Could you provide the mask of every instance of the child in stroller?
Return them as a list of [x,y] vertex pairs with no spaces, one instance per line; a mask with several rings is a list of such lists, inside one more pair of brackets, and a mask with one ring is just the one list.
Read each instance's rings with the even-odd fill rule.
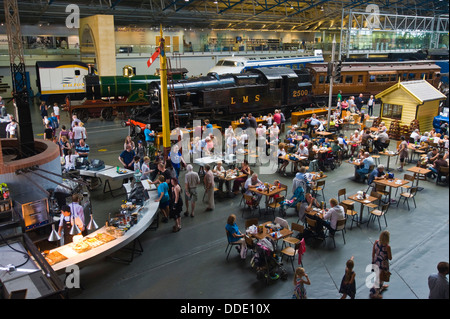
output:
[[287,215],[286,214],[286,209],[289,208],[293,207],[297,209],[297,204],[305,200],[305,192],[303,187],[301,186],[297,186],[292,197],[281,202],[280,210],[280,214],[283,216]]
[[287,273],[283,266],[282,267],[281,258],[276,255],[274,250],[275,242],[269,237],[260,240],[256,245],[256,252],[252,259],[251,264],[256,270],[258,280],[263,279],[268,283],[272,280],[276,280],[280,277],[283,281],[287,279]]

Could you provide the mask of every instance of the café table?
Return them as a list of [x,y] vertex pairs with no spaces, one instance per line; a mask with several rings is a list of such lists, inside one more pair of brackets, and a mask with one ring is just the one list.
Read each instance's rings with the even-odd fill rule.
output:
[[360,213],[358,225],[364,223],[362,219],[363,219],[363,213],[365,205],[365,204],[369,204],[377,200],[377,198],[369,195],[367,193],[365,198],[362,198],[359,194],[355,194],[350,196],[349,195],[348,199],[360,203]]
[[291,236],[294,232],[287,228],[284,228],[279,231],[280,235],[281,236],[276,237],[272,237],[270,233],[270,229],[265,226],[268,226],[276,223],[269,221],[259,225],[262,226],[262,233],[256,232],[258,233],[250,234],[253,238],[254,238],[258,240],[258,241],[268,237],[272,238],[275,242],[276,243],[281,239]]
[[386,186],[389,187],[389,193],[388,195],[389,203],[395,203],[396,201],[391,199],[391,196],[392,188],[399,188],[404,186],[409,183],[409,181],[396,178],[392,179],[384,179],[374,180],[374,183],[380,185]]
[[282,192],[286,192],[286,197],[287,195],[287,186],[285,186],[277,187],[272,184],[268,184],[268,188],[256,187],[252,187],[251,190],[253,193],[265,196],[265,208],[266,212],[269,204],[269,202],[271,197]]
[[[291,173],[294,173],[294,163],[297,163],[303,160],[306,160],[307,158],[307,157],[291,154],[287,154],[283,156],[279,156],[278,158],[284,160],[289,161],[287,162],[292,163],[291,166]],[[292,157],[295,157],[295,159],[290,158]]]
[[[222,180],[231,184],[231,182],[239,178],[245,177],[249,177],[248,176],[247,174],[242,174],[239,170],[237,175],[234,169],[232,170],[227,170],[227,173],[225,174],[218,174],[213,176],[217,177],[220,180]],[[230,192],[229,190],[228,195],[231,196],[231,191]],[[222,189],[219,189],[219,191],[222,191]],[[231,172],[232,171],[234,172]]]
[[388,157],[387,161],[387,165],[386,170],[389,170],[390,160],[391,157],[398,156],[398,154],[394,152],[388,151],[386,152],[380,152],[377,154],[383,155]]
[[356,173],[358,168],[364,163],[358,159],[357,159],[353,161],[347,160],[346,162],[352,165],[354,165],[355,169],[354,170],[354,177],[356,181],[358,178],[357,173]]
[[414,177],[417,181],[416,185],[418,188],[417,189],[418,191],[422,191],[423,189],[423,187],[418,187],[419,183],[420,177],[423,176],[423,178],[422,179],[426,181],[426,174],[430,173],[432,171],[426,168],[423,168],[416,166],[408,169],[406,170],[414,173]]
[[329,137],[335,134],[334,132],[322,131],[316,131],[315,134],[319,136],[325,137]]

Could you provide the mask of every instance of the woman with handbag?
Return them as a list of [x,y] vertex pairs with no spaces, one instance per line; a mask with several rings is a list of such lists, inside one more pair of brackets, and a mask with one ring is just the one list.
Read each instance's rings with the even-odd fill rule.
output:
[[381,292],[389,287],[387,285],[383,285],[384,282],[389,282],[390,278],[389,264],[389,260],[392,260],[391,248],[389,244],[390,238],[390,232],[386,230],[380,233],[379,240],[376,240],[373,246],[372,255],[372,264],[377,266],[375,268],[378,272],[378,278],[376,278],[374,287],[371,288],[370,293],[370,297],[374,299],[381,299],[382,297]]

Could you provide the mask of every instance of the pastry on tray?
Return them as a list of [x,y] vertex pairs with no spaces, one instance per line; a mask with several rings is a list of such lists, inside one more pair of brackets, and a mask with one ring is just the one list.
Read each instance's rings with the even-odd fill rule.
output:
[[45,256],[45,258],[49,265],[53,265],[67,259],[67,257],[66,257],[59,252],[57,251],[53,251],[55,252],[49,253]]
[[97,234],[96,234],[95,238],[104,243],[106,243],[111,241],[117,238],[109,234],[105,233],[99,233]]

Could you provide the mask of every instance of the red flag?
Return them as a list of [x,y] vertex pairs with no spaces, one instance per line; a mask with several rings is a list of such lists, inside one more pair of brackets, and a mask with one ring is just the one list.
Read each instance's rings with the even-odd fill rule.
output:
[[160,53],[160,48],[158,47],[155,52],[149,59],[147,62],[147,67],[150,67],[153,62],[157,59]]

